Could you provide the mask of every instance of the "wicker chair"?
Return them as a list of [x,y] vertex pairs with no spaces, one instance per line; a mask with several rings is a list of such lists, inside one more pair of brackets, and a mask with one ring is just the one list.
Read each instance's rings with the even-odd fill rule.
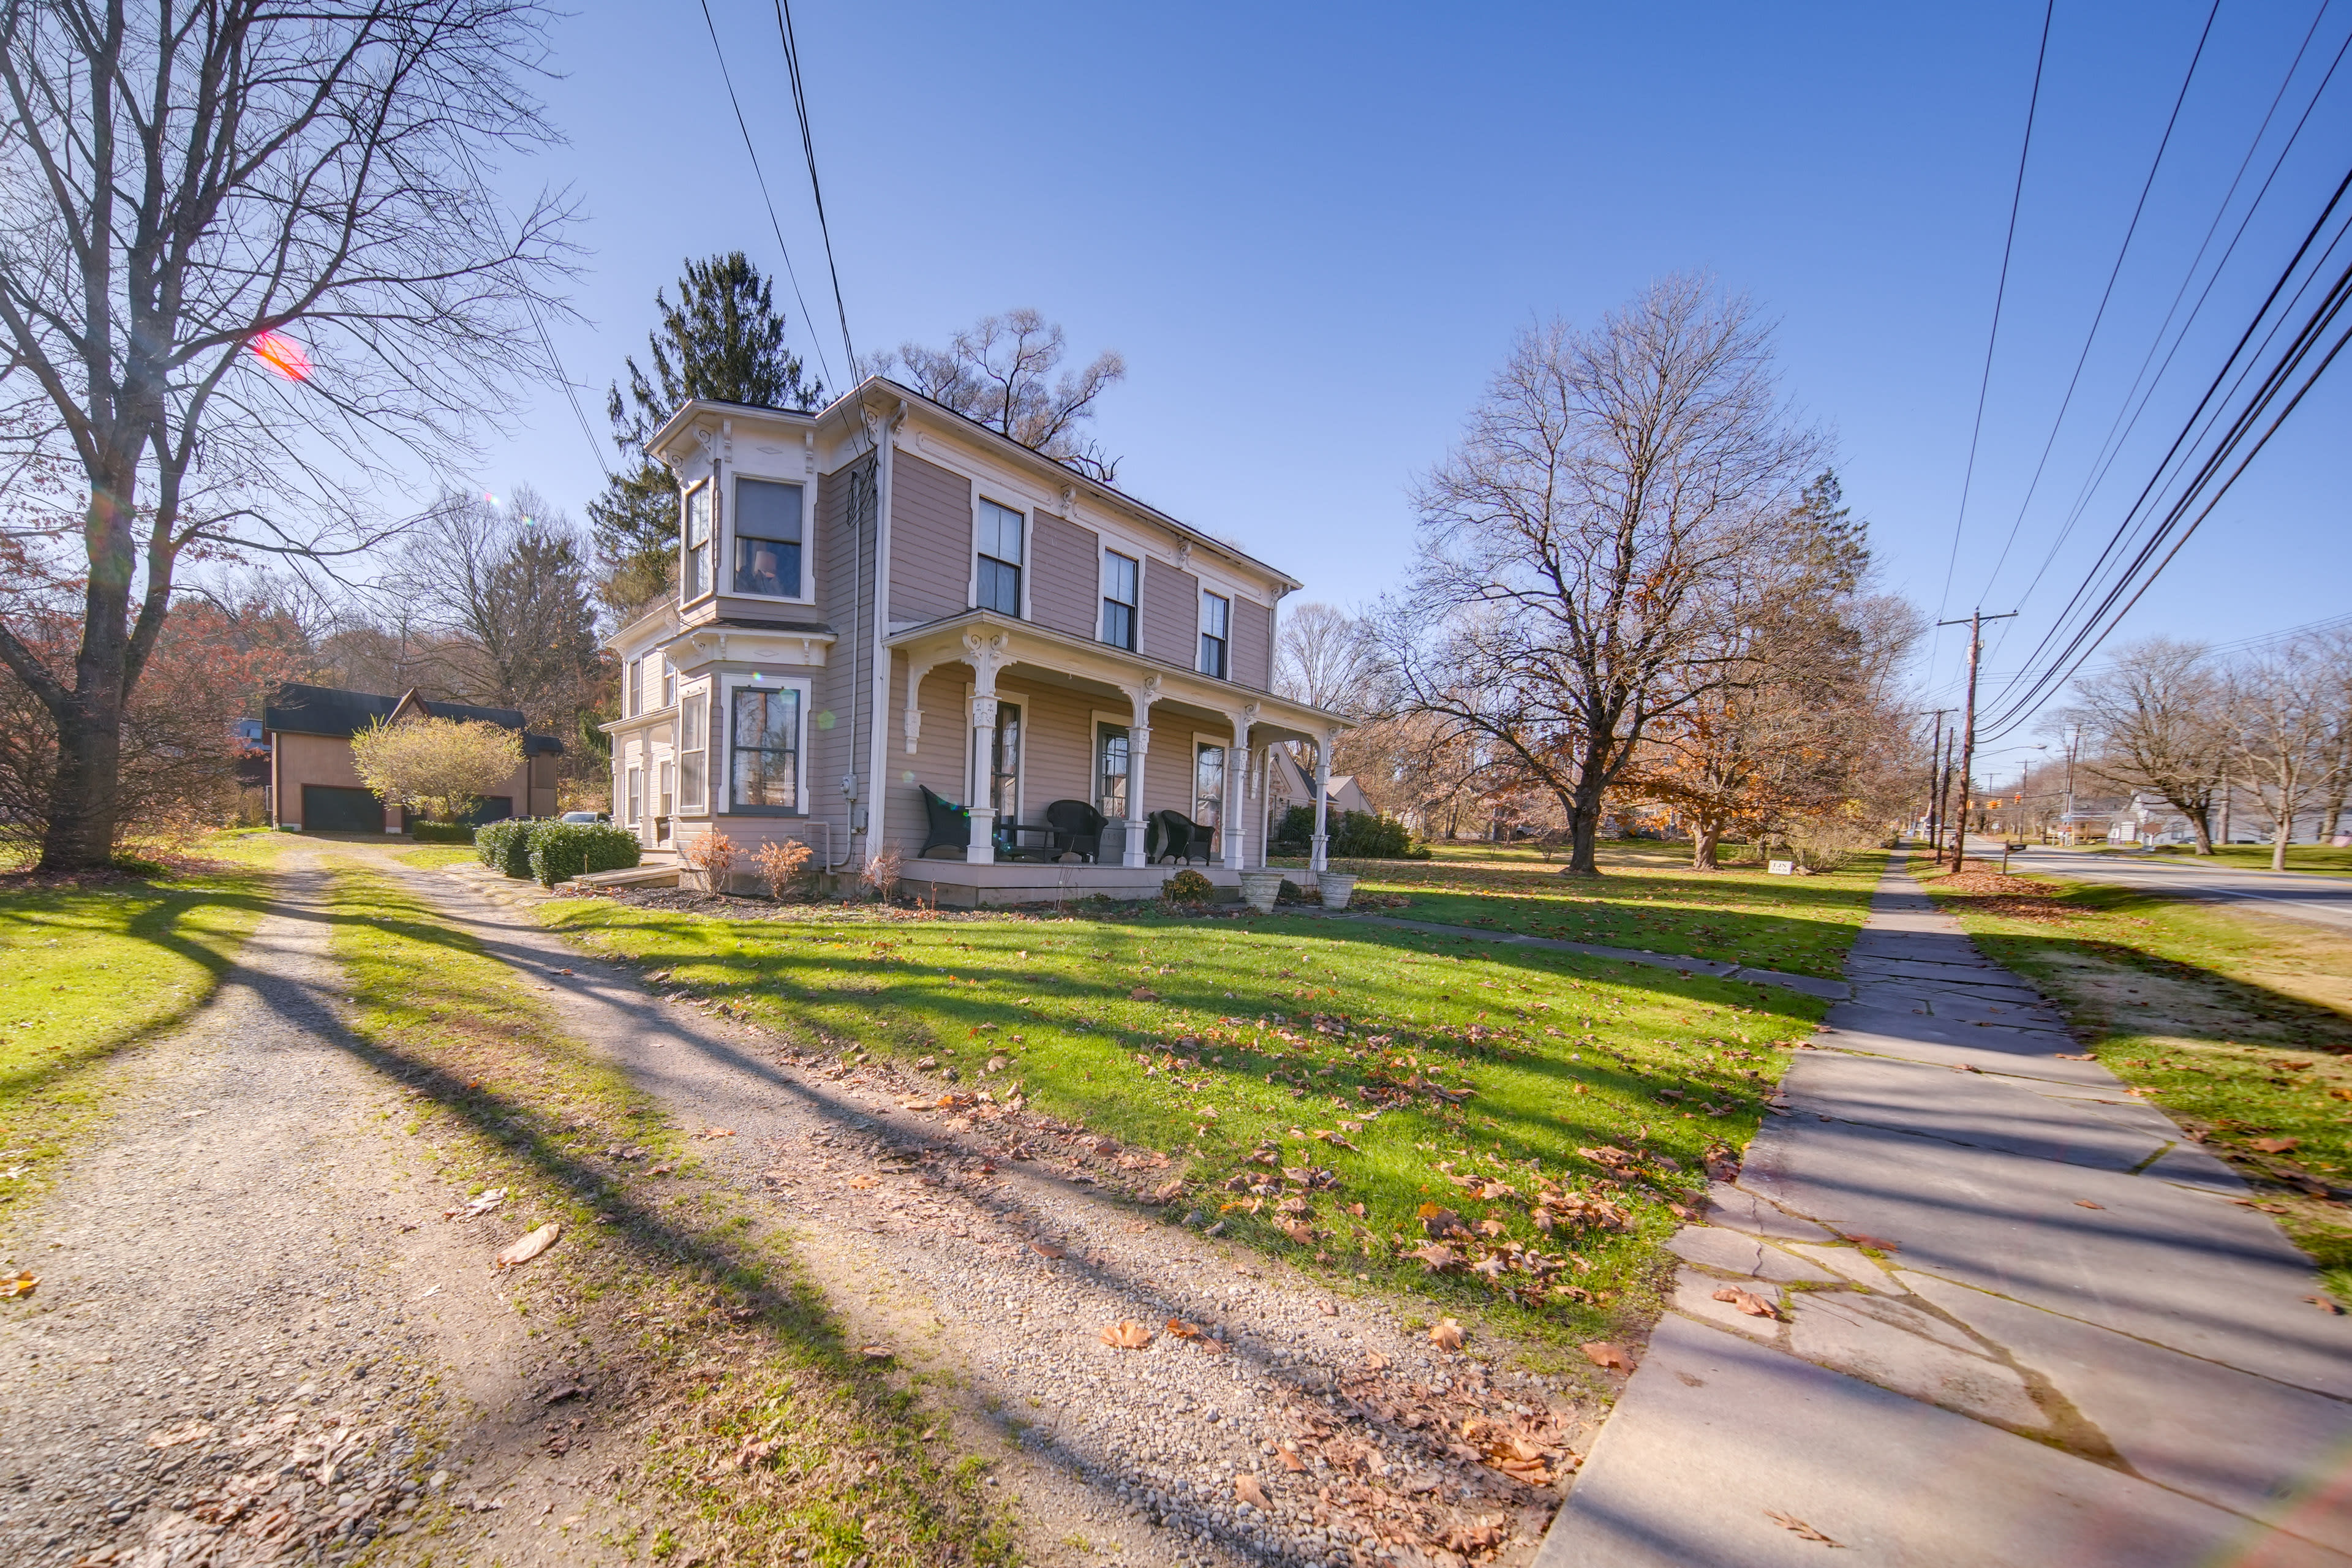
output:
[[927,812],[928,837],[919,856],[927,856],[935,848],[946,847],[961,850],[969,848],[971,839],[970,817],[966,807],[949,802],[927,786],[918,785]]
[[1101,838],[1107,818],[1087,802],[1073,799],[1059,799],[1046,805],[1043,816],[1051,832],[1051,854],[1076,853],[1089,864],[1100,860]]
[[1195,860],[1206,865],[1212,858],[1212,830],[1202,827],[1181,813],[1171,809],[1151,814],[1147,839],[1147,858],[1155,863],[1164,859],[1183,863]]

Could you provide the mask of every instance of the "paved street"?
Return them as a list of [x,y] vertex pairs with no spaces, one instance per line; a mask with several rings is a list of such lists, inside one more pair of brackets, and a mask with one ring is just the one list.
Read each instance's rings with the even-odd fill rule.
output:
[[2281,873],[2204,867],[2178,857],[2137,856],[2036,847],[2011,854],[2009,862],[2011,871],[2114,883],[2245,907],[2249,910],[2352,932],[2352,879],[2293,872]]
[[2095,1062],[2078,1058],[2060,1020],[2023,981],[1985,960],[1898,864],[1889,871],[1846,966],[1855,989],[1787,1075],[1784,1110],[1760,1131],[1735,1184],[1717,1184],[1707,1225],[1686,1226],[1670,1244],[1684,1261],[1672,1302],[1548,1539],[1538,1568],[1816,1563],[1831,1542],[1843,1563],[2161,1568],[2168,1564],[2352,1563],[2352,1320],[2326,1311],[2309,1263],[2244,1196],[2239,1179]]

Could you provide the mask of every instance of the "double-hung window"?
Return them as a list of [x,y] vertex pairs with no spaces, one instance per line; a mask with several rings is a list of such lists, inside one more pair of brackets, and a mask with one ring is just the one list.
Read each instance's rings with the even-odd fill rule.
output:
[[1222,679],[1227,678],[1231,613],[1231,600],[1221,595],[1204,593],[1202,596],[1199,672]]
[[733,592],[740,594],[791,598],[802,596],[803,489],[796,485],[739,477],[736,482],[734,525]]
[[1129,730],[1125,726],[1099,722],[1097,742],[1097,808],[1107,819],[1124,819],[1129,816],[1130,746]]
[[682,601],[690,602],[702,596],[714,586],[711,577],[712,484],[706,481],[689,493],[687,501],[685,549],[681,574]]
[[1102,616],[1100,638],[1103,643],[1132,652],[1136,647],[1139,577],[1139,565],[1136,560],[1112,552],[1105,552],[1102,563]]
[[625,803],[625,822],[632,826],[642,821],[643,773],[639,767],[631,766],[626,769]]
[[697,815],[706,808],[707,758],[703,728],[706,697],[698,691],[688,695],[679,713],[679,752],[681,799],[684,811]]
[[642,659],[631,659],[625,667],[624,717],[635,717],[642,712]]
[[798,775],[801,696],[798,689],[738,686],[731,693],[731,803],[736,809],[789,812],[799,811]]
[[1195,742],[1195,798],[1192,816],[1196,824],[1204,828],[1214,829],[1221,826],[1225,790],[1226,748],[1214,744]]
[[1024,514],[982,498],[978,504],[977,605],[1017,619],[1022,612],[1022,573],[1024,562]]
[[664,820],[676,816],[676,765],[674,760],[665,759],[657,763],[658,784],[656,816]]
[[677,695],[677,676],[676,668],[666,654],[661,657],[661,707],[668,708],[676,705]]

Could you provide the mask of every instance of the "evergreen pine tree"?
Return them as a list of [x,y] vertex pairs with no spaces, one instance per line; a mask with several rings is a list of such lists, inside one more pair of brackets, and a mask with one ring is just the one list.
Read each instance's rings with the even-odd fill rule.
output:
[[648,336],[650,372],[628,358],[626,394],[617,383],[609,389],[607,409],[624,463],[603,497],[588,505],[602,577],[598,592],[617,620],[625,621],[673,585],[679,507],[675,479],[645,448],[656,429],[688,398],[706,398],[751,405],[810,410],[821,405],[824,391],[785,345],[786,318],[772,304],[770,281],[739,251],[684,264],[677,304],[656,291],[660,327]]

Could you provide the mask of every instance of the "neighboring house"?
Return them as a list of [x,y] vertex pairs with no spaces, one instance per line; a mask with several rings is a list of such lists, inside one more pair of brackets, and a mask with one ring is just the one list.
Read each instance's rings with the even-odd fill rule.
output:
[[[607,644],[623,666],[623,716],[612,723],[614,817],[657,852],[721,831],[744,853],[774,838],[806,840],[826,870],[854,872],[882,845],[905,857],[907,890],[959,904],[1155,893],[1167,869],[1145,867],[1148,817],[1172,809],[1211,830],[1211,879],[1229,886],[1263,857],[1268,755],[1284,742],[1328,746],[1343,720],[1270,694],[1276,605],[1296,579],[884,378],[873,377],[815,415],[695,400],[667,419],[647,446],[681,483],[678,591],[619,630]],[[1040,826],[1049,805],[1085,802],[1108,819],[1093,859],[1053,852]],[[923,788],[970,816],[933,813]]]
[[[1314,798],[1312,781],[1287,748],[1276,748],[1271,754],[1272,763],[1271,791],[1274,819],[1277,825],[1283,813],[1293,807],[1311,805]],[[1332,775],[1328,782],[1328,812],[1370,812],[1373,810],[1353,775]]]
[[[351,737],[377,721],[423,716],[487,721],[515,731],[525,730],[521,711],[424,700],[414,689],[400,698],[289,682],[279,687],[266,707],[261,726],[269,761],[268,819],[272,825],[311,831],[402,832],[404,826],[401,807],[388,807],[361,783],[352,760]],[[503,790],[486,796],[475,817],[482,822],[513,816],[551,816],[556,812],[556,762],[562,746],[554,737],[524,733],[525,761]]]

